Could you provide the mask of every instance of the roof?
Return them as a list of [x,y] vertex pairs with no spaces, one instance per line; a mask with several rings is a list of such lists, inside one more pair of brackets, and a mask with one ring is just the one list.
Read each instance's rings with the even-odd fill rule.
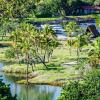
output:
[[95,10],[93,9],[97,10],[100,10],[100,7],[98,6],[82,6],[81,8],[86,9]]
[[91,32],[92,33],[94,38],[97,37],[99,37],[100,35],[100,34],[96,28],[95,25],[89,25],[86,30],[86,33]]

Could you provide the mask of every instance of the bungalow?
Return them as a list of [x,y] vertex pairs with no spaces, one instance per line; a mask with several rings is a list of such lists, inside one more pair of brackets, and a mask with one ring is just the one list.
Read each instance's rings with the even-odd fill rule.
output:
[[82,7],[78,8],[76,12],[79,14],[92,14],[96,13],[99,14],[100,12],[100,6],[80,6]]
[[96,29],[95,25],[89,25],[86,30],[86,34],[90,32],[92,36],[90,37],[95,38],[100,36],[100,35],[99,31]]

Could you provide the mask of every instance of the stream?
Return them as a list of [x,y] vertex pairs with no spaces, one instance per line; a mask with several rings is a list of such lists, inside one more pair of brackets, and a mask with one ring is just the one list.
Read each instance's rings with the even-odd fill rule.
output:
[[[4,83],[6,84],[10,84],[10,88],[12,96],[15,96],[16,93],[17,99],[18,100],[57,100],[57,99],[61,92],[61,87],[54,86],[44,85],[30,85],[26,86],[28,85],[17,84],[16,81],[19,81],[17,80],[21,79],[21,78],[20,74],[19,76],[14,75],[16,76],[8,75],[4,74],[6,73],[0,72],[0,76],[3,76],[1,77],[0,78],[2,78]],[[0,63],[0,70],[2,70],[3,65],[4,67],[3,63]]]

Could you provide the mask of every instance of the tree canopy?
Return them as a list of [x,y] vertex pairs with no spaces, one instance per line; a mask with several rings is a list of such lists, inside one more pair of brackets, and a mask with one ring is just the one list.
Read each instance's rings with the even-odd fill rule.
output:
[[88,5],[97,6],[95,5],[100,6],[100,0],[0,0],[0,17],[6,18],[10,17],[8,18],[17,18],[32,17],[36,16],[37,17],[50,17],[60,15],[62,15],[62,11],[63,12],[67,15],[74,14],[76,9],[81,6]]

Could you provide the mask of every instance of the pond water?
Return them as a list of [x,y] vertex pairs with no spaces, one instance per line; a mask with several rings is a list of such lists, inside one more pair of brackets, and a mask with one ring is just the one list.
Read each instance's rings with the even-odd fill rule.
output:
[[86,30],[89,25],[95,25],[97,30],[100,32],[100,27],[98,27],[97,28],[96,23],[80,23],[80,26],[84,29]]
[[[61,87],[54,86],[44,85],[27,85],[29,86],[25,85],[17,84],[16,81],[22,78],[20,76],[19,78],[20,74],[19,76],[15,76],[7,75],[2,72],[0,72],[0,76],[2,75],[1,79],[2,78],[4,83],[9,84],[10,84],[10,89],[13,97],[16,93],[17,97],[17,100],[57,100],[57,99],[61,92]],[[0,67],[2,70],[3,65],[4,64],[0,63]]]
[[[50,25],[52,28],[56,33],[57,38],[60,40],[66,40],[67,39],[67,35],[65,31],[61,25],[59,24],[50,24]],[[99,34],[100,32],[100,27],[97,27],[95,22],[91,22],[85,23],[87,22],[83,23],[79,23],[79,25],[84,31],[85,32],[88,26],[91,25],[95,25],[97,30],[98,30]],[[39,26],[41,27],[42,30],[45,26],[46,25],[44,25]],[[74,33],[74,32],[73,31],[73,33]]]

